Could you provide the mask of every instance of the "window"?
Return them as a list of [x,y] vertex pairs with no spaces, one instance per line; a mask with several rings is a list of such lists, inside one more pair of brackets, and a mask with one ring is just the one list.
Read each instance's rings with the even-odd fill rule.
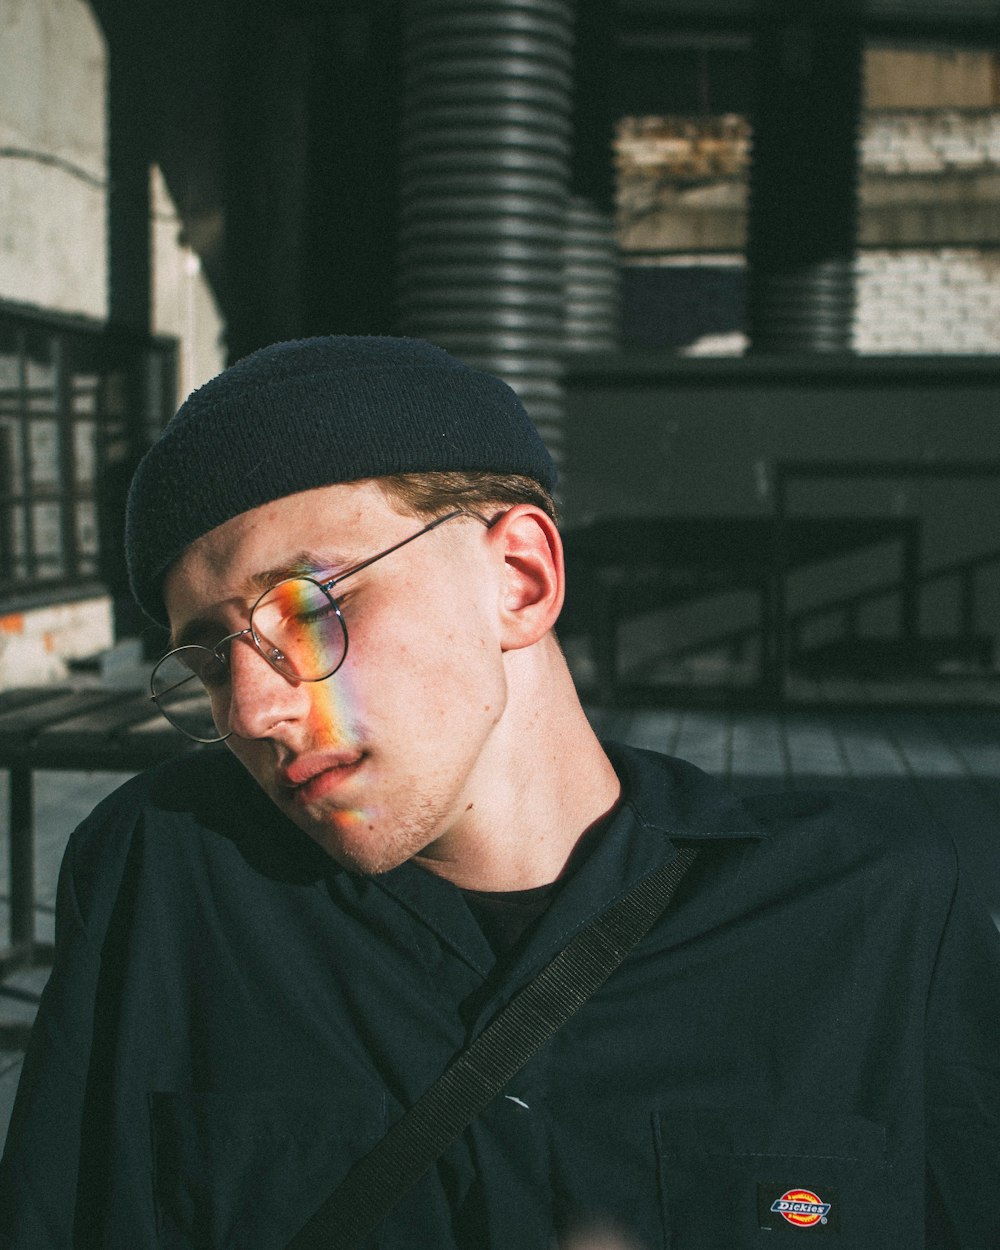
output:
[[153,431],[166,420],[173,406],[174,347],[172,342],[117,334],[112,331],[0,308],[0,605],[101,582],[114,591],[122,586],[121,522],[127,482],[136,459]]
[[[865,103],[859,134],[859,233],[857,241],[854,346],[858,354],[976,354],[1000,352],[1000,60],[994,51],[953,46],[894,46],[870,42],[865,51]],[[712,109],[719,74],[709,79],[702,110],[621,117],[616,134],[618,240],[624,259],[624,333],[629,345],[670,349],[685,354],[740,354],[747,343],[743,327],[748,183],[754,143],[749,115]],[[746,65],[734,59],[728,71],[749,73]]]
[[861,143],[861,216],[857,274],[856,350],[860,353],[1000,353],[1000,145],[1000,61],[994,53],[980,50],[872,45],[866,55],[867,107]]

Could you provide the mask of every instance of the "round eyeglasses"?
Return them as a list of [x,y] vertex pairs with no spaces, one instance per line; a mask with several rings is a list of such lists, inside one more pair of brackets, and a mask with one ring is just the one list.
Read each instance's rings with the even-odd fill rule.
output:
[[319,682],[333,675],[343,663],[348,649],[347,626],[331,588],[349,577],[457,516],[469,516],[488,524],[485,518],[457,509],[439,517],[401,541],[329,579],[300,574],[284,579],[263,592],[251,608],[247,627],[223,638],[213,648],[191,643],[171,650],[154,667],[150,681],[151,697],[166,720],[197,743],[223,742],[232,732],[225,724],[230,651],[234,642],[245,637],[274,669],[295,681]]

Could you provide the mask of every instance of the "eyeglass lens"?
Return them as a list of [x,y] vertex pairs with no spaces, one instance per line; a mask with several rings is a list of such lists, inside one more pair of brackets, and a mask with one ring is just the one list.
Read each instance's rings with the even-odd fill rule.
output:
[[[333,597],[316,582],[306,577],[285,580],[263,595],[254,608],[249,622],[263,654],[280,671],[297,680],[318,681],[332,674],[341,664],[347,649],[347,634],[340,611]],[[151,681],[152,694],[163,714],[175,727],[199,742],[219,741],[228,735],[225,689],[228,666],[212,649],[195,645],[178,648],[163,659],[154,670]],[[227,643],[222,655],[227,655],[231,643]]]
[[218,741],[228,732],[224,727],[220,729],[215,723],[211,698],[204,680],[213,664],[224,671],[225,667],[210,649],[198,646],[187,646],[170,653],[157,664],[151,678],[151,692],[160,711],[172,725],[196,741],[207,742]]
[[318,680],[328,675],[340,664],[346,649],[346,636],[340,611],[334,599],[321,585],[309,578],[293,578],[279,583],[259,599],[251,616],[250,624],[264,652],[275,665],[288,675],[303,680]]

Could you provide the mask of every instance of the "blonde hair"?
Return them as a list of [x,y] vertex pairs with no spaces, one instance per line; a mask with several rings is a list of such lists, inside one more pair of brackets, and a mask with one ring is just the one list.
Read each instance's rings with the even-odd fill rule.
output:
[[517,474],[503,474],[486,471],[435,471],[392,475],[374,479],[392,504],[420,516],[435,516],[457,508],[488,515],[492,505],[532,504],[542,509],[554,520],[558,520],[556,505],[550,493],[533,478]]

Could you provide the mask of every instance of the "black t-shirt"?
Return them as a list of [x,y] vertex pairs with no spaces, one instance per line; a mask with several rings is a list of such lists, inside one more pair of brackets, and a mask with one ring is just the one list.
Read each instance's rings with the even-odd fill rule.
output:
[[584,861],[607,827],[613,813],[609,813],[584,833],[577,843],[563,872],[556,881],[537,887],[511,891],[492,891],[462,890],[463,897],[498,959],[512,951],[549,906],[562,886]]
[[493,892],[464,890],[462,895],[498,959],[513,949],[535,921],[544,913],[562,882],[561,878],[556,881],[539,887],[512,891]]

